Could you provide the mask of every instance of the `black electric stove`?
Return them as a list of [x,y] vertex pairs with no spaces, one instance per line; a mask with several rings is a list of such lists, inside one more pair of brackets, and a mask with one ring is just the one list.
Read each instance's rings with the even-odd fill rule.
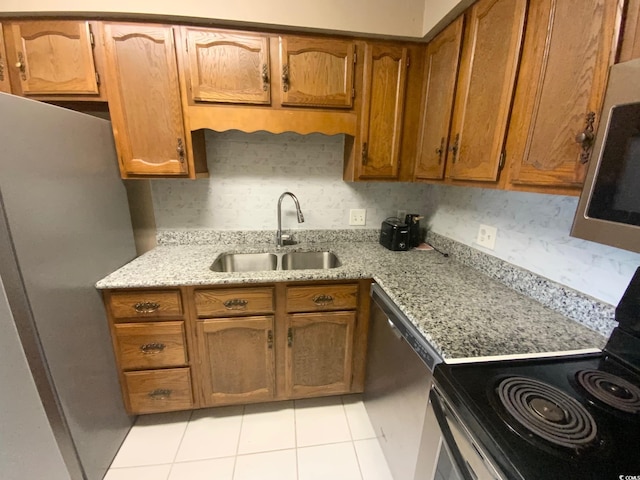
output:
[[507,479],[597,479],[640,478],[640,267],[615,311],[618,324],[602,353],[577,355],[540,359],[530,359],[455,365],[439,364],[434,373],[436,388],[494,466]]

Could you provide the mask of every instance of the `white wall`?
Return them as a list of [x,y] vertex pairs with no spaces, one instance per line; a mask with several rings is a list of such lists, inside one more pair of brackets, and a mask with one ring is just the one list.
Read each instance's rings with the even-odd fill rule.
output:
[[[432,208],[429,221],[431,229],[435,232],[473,247],[608,303],[616,305],[640,262],[640,254],[630,252],[571,237],[569,233],[578,201],[577,197],[511,192],[474,188],[446,186],[432,186],[429,192]],[[476,244],[475,241],[480,223],[498,227],[495,251],[490,251]]]
[[[406,183],[380,182],[346,183],[342,181],[344,135],[330,136],[315,134],[304,136],[292,133],[276,134],[261,132],[250,134],[234,131],[220,133],[208,131],[206,138],[210,178],[198,180],[152,180],[152,192],[157,229],[275,230],[277,200],[284,191],[291,191],[298,197],[306,221],[302,224],[297,224],[293,202],[289,197],[283,200],[283,227],[311,229],[378,228],[386,217],[396,214],[397,209],[409,210],[413,213],[424,213],[427,197],[427,190],[424,185]],[[365,227],[351,227],[347,224],[351,208],[367,208]]]
[[29,12],[34,13],[49,12],[60,13],[67,12],[74,13],[83,12],[104,13],[151,14],[201,18],[222,21],[235,21],[247,24],[265,24],[279,26],[287,26],[408,37],[423,37],[423,24],[424,0],[229,0],[215,0],[211,1],[195,0],[87,0],[1,0],[0,5],[0,12]]

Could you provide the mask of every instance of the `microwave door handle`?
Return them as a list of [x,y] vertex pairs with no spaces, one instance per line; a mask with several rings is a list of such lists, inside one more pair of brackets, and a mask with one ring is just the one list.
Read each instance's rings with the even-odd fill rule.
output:
[[444,446],[452,458],[454,467],[459,475],[464,480],[477,480],[477,476],[473,475],[469,470],[468,462],[463,457],[458,447],[447,422],[446,415],[442,406],[438,393],[432,388],[430,398],[434,413],[442,434]]

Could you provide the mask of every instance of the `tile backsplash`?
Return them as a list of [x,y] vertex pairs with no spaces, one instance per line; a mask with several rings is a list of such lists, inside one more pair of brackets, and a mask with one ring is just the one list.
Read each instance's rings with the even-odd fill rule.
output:
[[[315,229],[378,228],[385,218],[396,214],[397,209],[423,214],[427,204],[428,193],[424,185],[407,183],[379,182],[347,183],[342,181],[344,135],[328,136],[320,134],[302,135],[292,133],[276,134],[261,132],[248,134],[237,131],[217,132],[207,131],[206,135],[209,178],[197,180],[156,180],[151,183],[157,230],[194,229],[238,230],[275,230],[277,200],[284,191],[292,191],[299,200],[305,219],[303,224],[297,224],[293,202],[289,197],[283,200],[283,227],[289,229]],[[366,225],[362,227],[350,227],[348,223],[350,208],[366,208]]]
[[[435,185],[430,187],[428,204],[432,209],[428,214],[428,225],[432,231],[477,249],[613,305],[617,304],[636,269],[640,264],[640,255],[568,236],[579,199],[575,197],[504,191],[475,188]],[[475,243],[480,223],[496,227],[498,231],[494,251],[488,250]]]

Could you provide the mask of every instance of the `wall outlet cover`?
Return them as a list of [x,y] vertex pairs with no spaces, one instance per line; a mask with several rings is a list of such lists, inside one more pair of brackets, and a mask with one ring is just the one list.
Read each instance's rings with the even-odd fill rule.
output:
[[476,241],[477,244],[491,250],[495,250],[495,244],[497,233],[497,228],[492,226],[481,224],[479,227],[479,229]]
[[349,225],[354,226],[366,225],[366,209],[350,209]]

